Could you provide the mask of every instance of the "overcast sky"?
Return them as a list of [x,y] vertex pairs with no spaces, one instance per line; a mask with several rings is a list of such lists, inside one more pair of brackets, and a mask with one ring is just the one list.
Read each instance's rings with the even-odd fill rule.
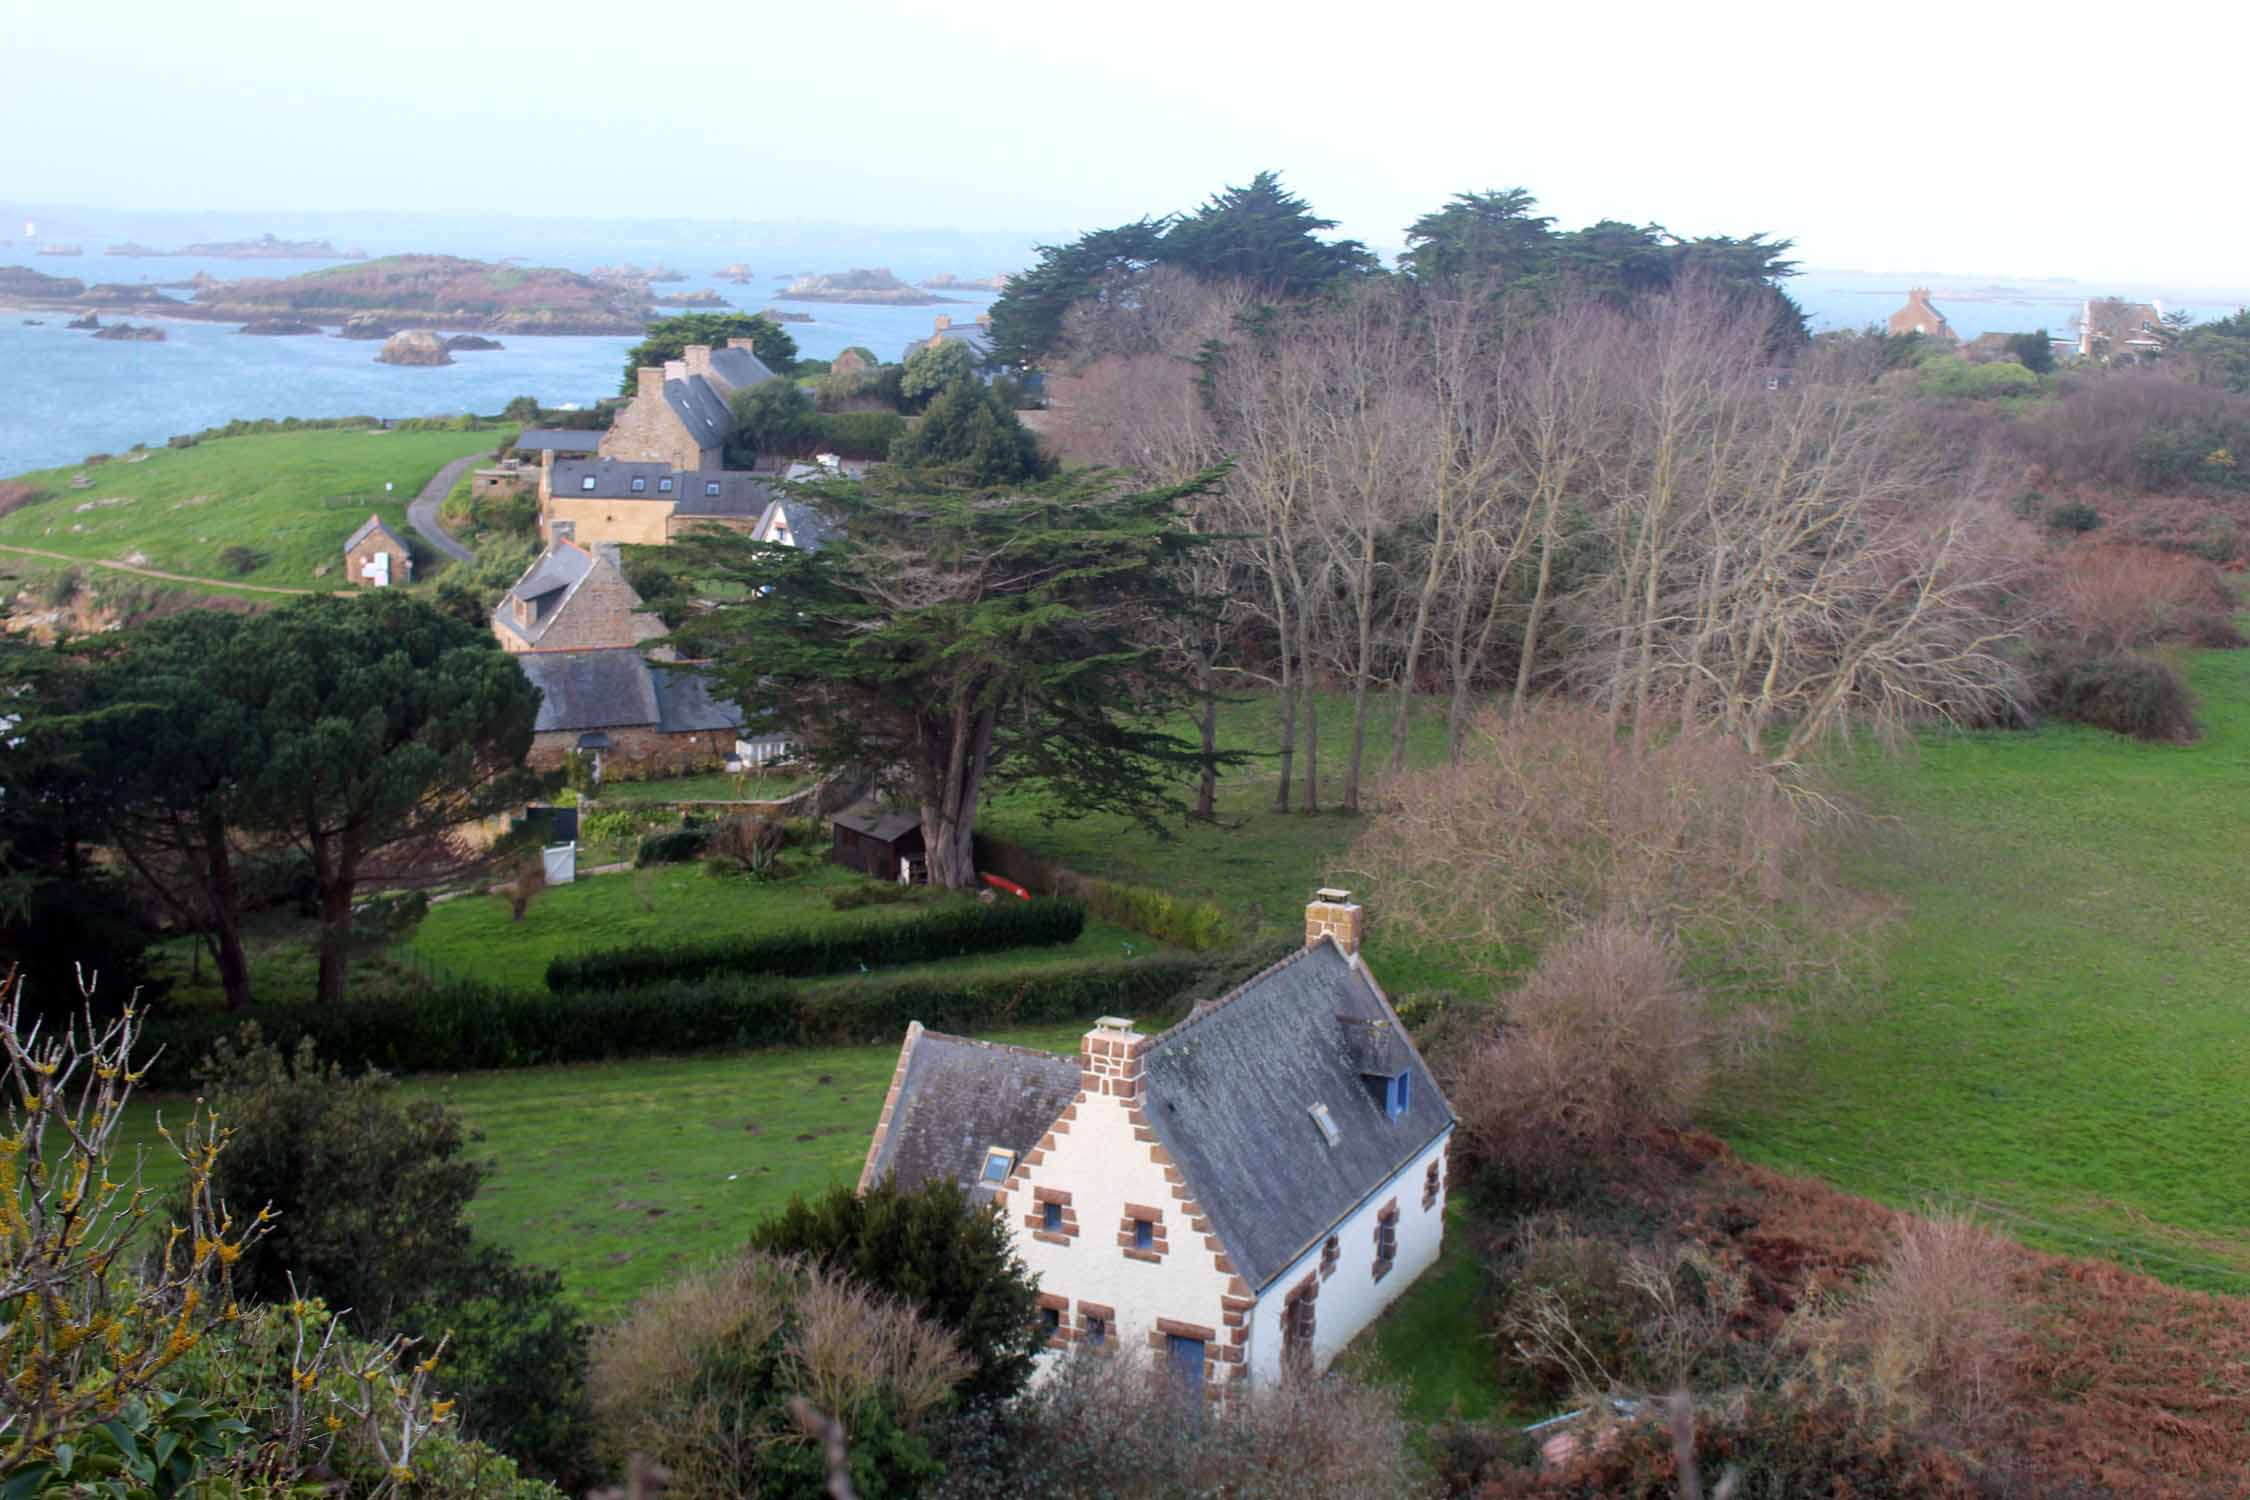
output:
[[1056,232],[1186,207],[1269,166],[1349,233],[1391,250],[1408,222],[1460,190],[1525,186],[1568,228],[1604,216],[1659,222],[1682,234],[1768,232],[1794,237],[1808,265],[2231,286],[2250,281],[2250,206],[2229,164],[2241,140],[2232,89],[2194,80],[2206,58],[2231,70],[2250,31],[2239,5],[2147,3],[2090,13],[1964,1],[1867,7],[1666,4],[1258,5],[1194,3],[757,4],[387,0],[375,6],[133,0],[97,6],[5,0],[0,25],[0,198],[144,209],[653,216]]

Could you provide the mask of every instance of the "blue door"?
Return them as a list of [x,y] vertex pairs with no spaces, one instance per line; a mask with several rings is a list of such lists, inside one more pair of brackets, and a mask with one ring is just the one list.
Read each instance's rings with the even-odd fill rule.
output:
[[1199,1406],[1202,1398],[1205,1367],[1205,1341],[1168,1334],[1167,1362],[1176,1395],[1185,1400],[1192,1400]]

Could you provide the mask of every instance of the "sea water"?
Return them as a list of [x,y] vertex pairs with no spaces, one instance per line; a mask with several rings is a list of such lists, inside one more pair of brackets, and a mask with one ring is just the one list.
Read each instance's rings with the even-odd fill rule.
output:
[[[502,350],[455,352],[451,366],[395,366],[376,362],[381,342],[322,335],[246,336],[233,324],[101,310],[101,322],[163,327],[165,341],[96,340],[89,332],[66,329],[68,311],[0,311],[0,476],[75,462],[94,452],[117,452],[239,419],[368,415],[391,418],[497,412],[516,396],[531,395],[547,406],[588,405],[618,393],[630,337],[498,335]],[[990,307],[994,293],[952,288],[932,294],[952,300],[918,307],[777,301],[777,294],[797,269],[841,270],[862,260],[783,265],[697,247],[631,244],[622,248],[576,247],[568,268],[582,271],[631,259],[647,269],[657,263],[688,273],[686,281],[657,283],[656,295],[715,290],[732,309],[754,312],[770,305],[810,314],[813,321],[784,324],[805,358],[830,358],[856,344],[894,362],[911,340],[928,337],[939,314],[967,323]],[[336,262],[110,257],[89,240],[84,257],[36,257],[23,245],[0,249],[0,260],[87,282],[159,283],[189,280],[200,270],[222,279],[285,277]],[[736,286],[709,273],[735,260],[746,260],[758,274],[748,285]],[[957,274],[990,274],[967,264]]]

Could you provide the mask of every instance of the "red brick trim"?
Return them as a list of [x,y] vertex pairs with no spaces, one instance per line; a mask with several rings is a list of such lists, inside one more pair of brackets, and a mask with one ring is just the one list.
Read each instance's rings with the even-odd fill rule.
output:
[[1432,1158],[1426,1171],[1422,1194],[1421,1206],[1425,1212],[1434,1207],[1442,1189],[1441,1176],[1443,1163],[1442,1156]]
[[1193,1324],[1169,1318],[1159,1317],[1156,1323],[1157,1330],[1160,1334],[1197,1340],[1209,1343],[1215,1342],[1218,1336],[1216,1330],[1205,1325]]
[[[1071,1331],[1072,1341],[1105,1353],[1117,1347],[1118,1333],[1115,1312],[1111,1306],[1081,1300],[1077,1303],[1078,1315],[1076,1325]],[[1090,1339],[1091,1323],[1098,1319],[1103,1326],[1103,1338],[1100,1344],[1093,1344]]]
[[1332,1275],[1340,1264],[1340,1236],[1330,1235],[1324,1244],[1317,1274],[1324,1279]]
[[[1023,1227],[1039,1242],[1066,1246],[1080,1235],[1080,1226],[1073,1207],[1070,1191],[1036,1185],[1032,1190],[1032,1211],[1023,1216]],[[1048,1228],[1045,1209],[1050,1203],[1059,1210],[1058,1226],[1052,1230]]]
[[[1160,1263],[1169,1249],[1164,1211],[1147,1205],[1127,1203],[1120,1221],[1117,1243],[1127,1258],[1149,1263]],[[1136,1228],[1141,1222],[1150,1225],[1151,1245],[1145,1249],[1138,1247]]]
[[872,1186],[876,1162],[891,1124],[914,1048],[924,1030],[919,1021],[911,1021],[905,1035],[892,1079],[882,1105],[877,1125],[855,1190],[862,1194]]
[[1066,1348],[1073,1339],[1071,1324],[1069,1299],[1057,1294],[1041,1293],[1036,1297],[1041,1313],[1050,1312],[1056,1314],[1055,1331],[1047,1336],[1046,1347],[1053,1349]]
[[[1377,1212],[1373,1228],[1374,1259],[1372,1269],[1372,1279],[1378,1283],[1390,1272],[1396,1261],[1398,1209],[1397,1201],[1394,1197]],[[1386,1237],[1388,1242],[1386,1255]]]

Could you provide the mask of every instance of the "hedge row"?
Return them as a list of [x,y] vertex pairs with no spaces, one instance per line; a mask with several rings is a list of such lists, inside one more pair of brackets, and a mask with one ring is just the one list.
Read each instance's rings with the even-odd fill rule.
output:
[[1086,876],[1013,843],[978,836],[974,845],[979,868],[1000,874],[1034,891],[1078,901],[1093,915],[1164,942],[1198,952],[1222,949],[1238,941],[1234,923],[1214,902],[1184,899],[1164,890]]
[[553,992],[632,987],[726,974],[802,977],[922,962],[1019,947],[1064,945],[1076,940],[1084,929],[1085,909],[1074,902],[1008,900],[989,904],[954,903],[913,918],[803,929],[726,942],[695,945],[641,945],[552,960],[545,979]]
[[261,1003],[248,1018],[224,1012],[158,1013],[149,1023],[143,1045],[160,1048],[148,1080],[157,1089],[184,1089],[215,1041],[254,1019],[265,1039],[287,1050],[309,1035],[322,1056],[354,1069],[370,1066],[401,1072],[486,1070],[656,1054],[678,1054],[804,1044],[895,1043],[910,1020],[943,1030],[974,1031],[1127,1013],[1166,1021],[1200,1000],[1215,997],[1282,956],[1291,944],[1271,943],[1199,957],[1160,955],[967,976],[875,976],[815,986],[737,974],[630,989],[539,995],[464,983],[391,999],[324,1007],[307,1002]]

